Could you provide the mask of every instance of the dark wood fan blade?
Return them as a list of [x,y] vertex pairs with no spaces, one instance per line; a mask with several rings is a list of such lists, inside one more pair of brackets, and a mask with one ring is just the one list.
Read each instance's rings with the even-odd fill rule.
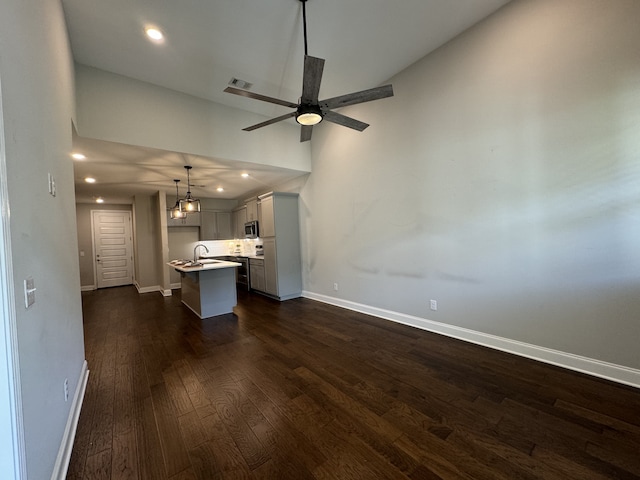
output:
[[393,89],[391,84],[362,91],[335,97],[319,102],[321,109],[333,109],[357,104],[384,98],[393,96]]
[[223,91],[229,93],[241,96],[258,100],[275,104],[283,106],[290,108],[297,108],[298,105],[287,101],[274,98],[239,89],[232,87],[228,87]]
[[327,111],[324,115],[323,119],[331,122],[360,131],[362,131],[370,125],[365,123],[338,113],[331,111]]
[[303,86],[301,103],[306,104],[316,104],[318,100],[319,91],[322,77],[324,64],[325,60],[323,59],[306,55],[304,59],[304,67]]
[[311,140],[312,134],[313,126],[307,125],[302,125],[301,128],[300,138],[300,142],[303,142]]
[[243,131],[252,131],[256,129],[276,123],[287,119],[296,116],[296,111],[290,113],[271,119],[254,125],[249,127],[244,128]]

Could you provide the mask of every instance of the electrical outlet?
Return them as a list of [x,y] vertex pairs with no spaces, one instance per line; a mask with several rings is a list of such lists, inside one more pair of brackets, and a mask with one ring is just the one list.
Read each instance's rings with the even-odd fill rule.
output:
[[67,402],[69,397],[68,380],[69,379],[65,378],[64,383],[64,396],[65,402]]
[[438,307],[437,302],[437,300],[431,299],[430,302],[430,309],[433,311],[437,311]]
[[339,287],[338,288],[338,284],[337,282],[333,284],[333,287],[334,291],[338,291]]

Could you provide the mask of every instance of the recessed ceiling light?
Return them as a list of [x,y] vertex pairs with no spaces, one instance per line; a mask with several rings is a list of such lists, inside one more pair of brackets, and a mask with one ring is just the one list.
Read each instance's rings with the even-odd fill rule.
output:
[[156,42],[161,42],[164,38],[164,34],[158,28],[154,27],[149,27],[145,28],[145,33],[147,37]]
[[222,192],[225,190],[221,187],[219,187],[215,190],[217,190],[217,192]]
[[96,181],[96,179],[92,177],[87,177],[84,179],[86,183],[95,183]]
[[80,153],[72,153],[71,156],[73,159],[78,160],[85,160],[86,158],[86,156],[84,154]]
[[97,202],[95,203],[104,203],[104,199],[101,197],[97,197],[95,201]]
[[250,177],[249,176],[249,174],[245,172],[246,173],[242,173],[241,176],[241,177],[246,178]]

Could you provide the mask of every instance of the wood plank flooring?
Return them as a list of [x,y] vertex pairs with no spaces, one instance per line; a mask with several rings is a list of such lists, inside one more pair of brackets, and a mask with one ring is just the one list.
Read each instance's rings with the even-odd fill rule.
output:
[[394,479],[433,480],[441,479],[532,480],[640,479],[640,390],[634,389],[309,300],[297,299],[279,303],[252,293],[240,292],[236,313],[201,321],[180,303],[179,293],[167,299],[157,294],[139,295],[132,286],[83,293],[86,352],[90,373],[67,479],[217,480],[222,479]]

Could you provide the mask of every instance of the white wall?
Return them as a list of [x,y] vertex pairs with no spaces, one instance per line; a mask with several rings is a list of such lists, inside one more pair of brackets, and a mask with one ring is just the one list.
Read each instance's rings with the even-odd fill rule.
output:
[[[640,294],[640,65],[638,56],[640,4],[637,0],[521,0],[512,4],[392,79],[396,97],[344,109],[344,113],[372,124],[363,134],[329,124],[317,128],[312,144],[312,174],[301,192],[306,291],[342,299],[628,367],[640,369]],[[438,300],[438,312],[429,310],[429,299]]]
[[[51,477],[71,410],[73,395],[79,382],[84,363],[83,337],[74,199],[73,168],[69,155],[71,148],[71,124],[74,108],[72,64],[60,2],[37,0],[3,0],[0,17],[0,65],[9,206],[9,221],[13,267],[11,274],[14,289],[24,433],[28,479],[43,479]],[[27,310],[24,305],[23,282],[28,277],[35,279],[36,303]],[[54,174],[57,190],[55,198],[48,193],[47,172]],[[70,400],[65,402],[63,388],[65,377],[69,380]]]
[[266,119],[260,116],[140,81],[82,65],[76,65],[76,74],[78,114],[78,135],[85,137],[231,160],[238,160],[308,172],[310,168],[310,148],[308,143],[299,143],[299,127],[283,122],[258,131],[245,132],[241,129]]

